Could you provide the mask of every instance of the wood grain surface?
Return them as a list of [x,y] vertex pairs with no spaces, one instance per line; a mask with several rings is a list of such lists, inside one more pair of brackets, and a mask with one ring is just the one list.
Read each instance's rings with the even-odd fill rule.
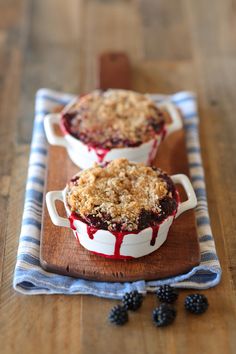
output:
[[[40,263],[45,270],[57,273],[86,279],[102,281],[119,282],[143,280],[153,280],[166,278],[185,273],[199,264],[200,260],[199,244],[197,235],[195,215],[193,210],[188,211],[175,220],[168,234],[167,241],[158,250],[147,256],[131,260],[118,260],[110,259],[93,254],[82,247],[76,239],[71,229],[54,226],[52,222],[46,206],[44,193],[44,199],[42,223],[40,251]],[[171,175],[181,173],[189,174],[188,167],[187,154],[185,144],[185,135],[183,129],[168,137],[161,145],[155,160],[155,165],[161,168]],[[45,193],[54,190],[62,190],[73,175],[77,173],[78,169],[70,160],[65,149],[54,146],[49,146],[47,180],[45,188]],[[60,215],[66,217],[66,215],[63,203],[57,203],[57,207]],[[185,193],[179,188],[182,202],[186,199]]]
[[[1,280],[0,303],[0,349],[2,353],[66,354],[139,353],[144,354],[161,353],[180,354],[234,354],[236,346],[236,300],[235,296],[236,282],[236,220],[235,213],[236,191],[235,177],[236,171],[236,127],[235,120],[236,102],[235,98],[236,76],[236,8],[234,0],[183,0],[179,1],[151,0],[0,0],[0,178],[1,182],[0,193],[0,258]],[[105,50],[125,51],[130,55],[133,72],[132,86],[138,91],[171,93],[180,90],[194,90],[199,97],[200,135],[206,178],[211,223],[223,271],[222,281],[218,286],[203,292],[208,297],[210,304],[208,312],[202,316],[196,317],[187,314],[183,308],[184,298],[189,291],[182,291],[177,304],[178,315],[174,325],[162,330],[154,327],[151,322],[151,311],[156,305],[155,295],[148,295],[140,311],[130,315],[130,323],[122,328],[115,328],[107,323],[106,316],[110,308],[117,302],[88,296],[23,296],[13,292],[12,283],[21,221],[33,118],[35,91],[42,86],[73,92],[86,92],[96,86],[96,58]]]

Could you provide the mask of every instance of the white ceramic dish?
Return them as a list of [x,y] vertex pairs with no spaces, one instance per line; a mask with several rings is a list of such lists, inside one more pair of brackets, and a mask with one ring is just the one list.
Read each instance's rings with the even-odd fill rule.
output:
[[[58,226],[72,228],[75,236],[82,246],[88,250],[106,257],[118,259],[142,257],[155,251],[164,243],[167,238],[169,229],[175,219],[184,212],[195,207],[197,203],[197,201],[194,190],[188,177],[182,174],[178,174],[171,177],[174,183],[182,185],[187,195],[187,200],[182,202],[178,199],[178,205],[177,212],[167,218],[160,224],[154,227],[149,227],[140,231],[130,232],[111,232],[107,230],[97,229],[90,226],[80,219],[73,218],[70,210],[66,202],[67,187],[61,191],[56,191],[48,192],[46,196],[46,203],[52,222]],[[68,218],[61,217],[58,213],[55,204],[56,200],[63,201],[66,212]]]
[[[45,117],[44,126],[47,138],[51,145],[62,146],[66,148],[70,158],[76,165],[83,169],[90,168],[95,162],[102,163],[100,162],[110,161],[122,157],[134,162],[141,162],[150,165],[156,154],[158,148],[162,140],[174,132],[182,128],[182,120],[180,114],[175,106],[170,102],[166,102],[158,105],[159,108],[167,111],[172,119],[172,123],[165,124],[164,128],[155,138],[136,147],[115,148],[108,150],[95,148],[87,145],[70,134],[62,127],[62,129],[64,136],[59,136],[55,131],[54,125],[60,126],[63,125],[62,120],[62,114],[49,114]],[[74,99],[69,105],[65,107],[64,111],[74,104]]]

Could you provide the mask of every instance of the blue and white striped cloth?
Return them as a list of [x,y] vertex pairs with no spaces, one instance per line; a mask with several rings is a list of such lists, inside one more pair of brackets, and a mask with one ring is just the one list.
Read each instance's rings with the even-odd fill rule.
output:
[[203,169],[201,157],[198,130],[198,118],[195,94],[188,92],[180,92],[171,96],[157,95],[150,95],[157,103],[169,98],[180,109],[184,118],[184,128],[186,132],[186,140],[189,164],[192,181],[198,200],[196,215],[201,255],[201,264],[194,268],[188,273],[164,280],[148,281],[140,281],[129,283],[118,283],[96,282],[49,273],[42,269],[39,262],[40,234],[42,211],[43,189],[45,177],[47,158],[47,144],[44,133],[43,122],[45,114],[49,113],[59,104],[66,104],[75,96],[46,89],[42,89],[37,92],[36,99],[35,121],[32,141],[23,217],[13,284],[15,290],[25,294],[51,294],[55,293],[66,294],[88,294],[110,298],[121,298],[125,292],[136,289],[140,292],[154,291],[156,287],[165,284],[172,284],[180,288],[186,288],[205,289],[217,285],[221,277],[221,270],[210,225],[207,203]]

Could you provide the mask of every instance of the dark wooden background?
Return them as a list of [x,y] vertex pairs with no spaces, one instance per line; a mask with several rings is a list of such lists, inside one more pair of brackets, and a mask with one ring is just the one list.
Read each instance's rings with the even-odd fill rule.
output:
[[[174,353],[178,354],[197,353],[236,353],[236,304],[235,300],[236,270],[236,214],[235,210],[236,194],[236,26],[236,2],[232,0],[122,0],[0,0],[0,203],[0,266],[1,270],[0,311],[0,351],[5,354],[12,353],[50,354],[55,353],[111,353]],[[12,279],[16,256],[22,212],[33,117],[35,91],[42,86],[73,92],[85,92],[97,86],[96,69],[96,57],[104,50],[125,50],[131,58],[133,70],[133,86],[136,90],[168,93],[185,89],[197,91],[199,101],[201,143],[206,177],[210,215],[218,252],[223,270],[223,276],[220,286],[204,292],[210,300],[210,310],[202,317],[194,317],[185,313],[181,304],[187,291],[182,292],[177,307],[179,313],[175,325],[165,329],[157,329],[151,324],[150,313],[156,302],[154,296],[148,295],[140,312],[132,315],[129,325],[119,328],[108,326],[105,315],[116,302],[87,296],[23,296],[15,293],[12,288]]]

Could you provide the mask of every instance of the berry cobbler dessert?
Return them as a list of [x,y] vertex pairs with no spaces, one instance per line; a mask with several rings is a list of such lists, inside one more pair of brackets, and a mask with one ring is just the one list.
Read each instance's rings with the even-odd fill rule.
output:
[[[133,91],[117,89],[110,89],[106,91],[95,90],[83,96],[73,98],[64,108],[62,112],[58,113],[51,113],[47,115],[44,120],[45,133],[50,144],[66,148],[70,159],[78,166],[84,170],[93,166],[95,162],[100,163],[111,161],[118,158],[125,158],[131,161],[148,165],[152,165],[159,147],[163,140],[176,131],[182,128],[182,122],[181,115],[177,108],[169,99],[164,100],[156,105],[155,100],[155,95],[152,100],[150,95],[141,94]],[[61,136],[55,126],[59,127],[64,136]]]
[[164,117],[162,112],[148,96],[146,95],[126,90],[110,89],[104,92],[97,90],[90,93],[76,100],[62,115],[62,129],[87,145],[93,148],[105,149],[109,150],[113,148],[136,147],[155,138],[156,135],[163,134],[164,126]]
[[[73,177],[63,190],[57,191],[51,191],[46,194],[46,202],[52,222],[58,226],[70,228],[80,245],[91,252],[104,257],[126,260],[145,256],[159,249],[167,238],[169,230],[175,219],[188,210],[194,208],[197,204],[197,199],[189,178],[182,174],[177,174],[170,177],[159,168],[146,166],[142,163],[132,162],[125,158],[118,158],[102,163],[81,171]],[[188,199],[182,202],[181,201],[175,184],[180,184],[185,191]],[[56,201],[63,202],[67,217],[61,217],[57,210]]]
[[73,215],[97,229],[124,232],[133,232],[158,225],[169,216],[175,215],[178,207],[178,193],[170,177],[165,173],[159,169],[146,166],[140,163],[133,163],[124,158],[121,158],[102,165],[98,165],[78,173],[70,182],[68,186],[66,198],[67,203]]

